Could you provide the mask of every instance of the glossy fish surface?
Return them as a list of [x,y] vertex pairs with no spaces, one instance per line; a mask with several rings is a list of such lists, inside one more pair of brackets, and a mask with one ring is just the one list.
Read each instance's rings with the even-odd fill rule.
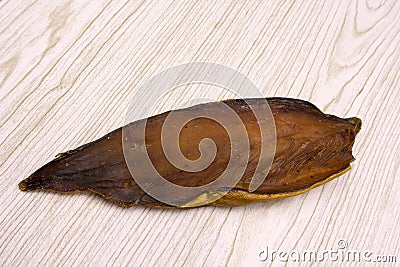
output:
[[[111,202],[126,207],[141,205],[159,208],[186,208],[207,205],[236,206],[273,199],[298,195],[327,182],[349,170],[351,162],[355,160],[352,154],[352,148],[357,134],[361,128],[361,120],[357,118],[344,119],[323,113],[311,103],[302,100],[286,98],[268,98],[264,99],[228,100],[222,101],[238,115],[246,130],[250,149],[247,163],[245,169],[238,182],[231,188],[220,187],[212,191],[205,191],[195,196],[178,196],[180,205],[174,206],[158,200],[145,192],[138,184],[127,165],[124,154],[122,128],[117,129],[97,140],[62,154],[36,171],[26,179],[19,183],[19,188],[24,191],[43,190],[64,193],[91,192],[99,195]],[[210,119],[202,117],[188,121],[179,134],[179,146],[182,154],[191,161],[200,158],[199,143],[205,138],[211,139],[217,148],[215,158],[208,167],[196,172],[184,171],[170,163],[163,150],[161,139],[162,126],[168,116],[169,112],[146,119],[146,152],[160,175],[170,182],[181,186],[194,187],[205,185],[217,179],[228,166],[232,147],[226,128]],[[272,163],[261,184],[255,191],[249,192],[250,183],[260,159],[261,144],[260,125],[248,105],[256,106],[267,101],[273,116],[276,134],[275,138],[275,152]],[[178,117],[206,110],[218,113],[220,108],[212,102],[174,111]],[[129,124],[123,127],[130,127],[133,134],[136,126],[144,121],[140,120]],[[222,195],[212,202],[208,201],[218,195]],[[238,175],[233,171],[232,176]]]

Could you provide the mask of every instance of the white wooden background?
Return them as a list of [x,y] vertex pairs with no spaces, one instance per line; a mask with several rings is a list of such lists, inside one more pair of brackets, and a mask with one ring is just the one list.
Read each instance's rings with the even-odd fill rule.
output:
[[[397,255],[397,265],[400,261],[400,141],[400,1],[393,0],[323,1],[304,0],[294,1],[157,1],[65,0],[61,1],[37,0],[18,1],[4,0],[0,2],[0,204],[0,266],[56,265],[123,266],[153,265],[268,266],[272,261],[260,262],[257,255],[264,249],[287,251],[321,251],[337,247],[338,240],[346,240],[349,250],[370,251],[377,255]],[[61,152],[91,141],[122,125],[126,108],[138,87],[151,76],[171,66],[192,61],[210,61],[228,65],[247,75],[260,89],[265,96],[288,96],[309,100],[325,111],[342,117],[359,116],[364,122],[354,148],[356,160],[351,171],[328,184],[296,197],[235,208],[219,208],[211,207],[188,210],[159,210],[137,207],[126,209],[108,203],[93,195],[64,195],[40,192],[28,193],[19,191],[17,183]],[[203,92],[215,98],[224,99],[224,94],[213,95],[210,87]],[[149,104],[136,99],[139,108]],[[275,260],[276,265],[285,264]]]

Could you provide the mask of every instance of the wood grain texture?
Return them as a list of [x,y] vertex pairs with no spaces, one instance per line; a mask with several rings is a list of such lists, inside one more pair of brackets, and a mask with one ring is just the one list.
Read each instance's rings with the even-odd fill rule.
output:
[[[399,148],[400,126],[400,2],[395,0],[321,1],[133,1],[0,1],[0,180],[0,266],[57,265],[176,266],[259,266],[293,264],[258,260],[258,255],[265,248],[282,251],[320,251],[336,247],[340,239],[346,240],[351,250],[372,252],[376,255],[395,255],[400,262],[400,179],[400,152]],[[231,66],[249,77],[260,89],[265,96],[279,96],[300,98],[311,101],[324,111],[343,117],[359,116],[363,121],[363,128],[355,145],[353,169],[342,177],[300,196],[242,207],[230,208],[209,207],[192,210],[156,210],[138,207],[126,209],[112,205],[93,195],[63,195],[47,193],[23,193],[18,190],[17,183],[60,152],[71,149],[100,137],[123,124],[125,112],[137,88],[153,75],[171,66],[192,61],[211,61]],[[172,108],[173,104],[200,97],[223,99],[231,96],[210,86],[194,86],[189,90],[178,90],[161,101],[160,109]],[[147,103],[135,98],[138,113],[144,112]],[[304,266],[316,263],[302,262]]]

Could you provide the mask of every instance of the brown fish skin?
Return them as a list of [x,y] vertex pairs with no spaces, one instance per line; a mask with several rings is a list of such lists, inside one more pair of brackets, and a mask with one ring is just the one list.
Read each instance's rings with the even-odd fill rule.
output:
[[[248,191],[251,179],[258,163],[261,145],[259,124],[247,104],[256,105],[265,99],[229,100],[223,101],[237,113],[243,122],[249,136],[250,150],[249,161],[245,171],[239,182],[225,196],[207,205],[234,206],[296,195],[305,192],[342,174],[350,168],[350,163],[354,161],[352,150],[356,135],[361,130],[361,120],[357,118],[342,119],[332,115],[325,114],[310,103],[302,100],[286,98],[267,98],[275,122],[276,132],[276,152],[270,171],[261,186],[252,193]],[[160,208],[179,208],[158,201],[145,193],[136,183],[132,177],[126,164],[122,147],[122,127],[97,140],[65,153],[43,166],[18,185],[22,191],[43,190],[65,193],[93,192],[116,204],[126,207],[141,205]],[[195,119],[187,123],[180,133],[179,142],[182,154],[193,160],[201,156],[197,146],[201,140],[209,136],[217,145],[217,156],[209,167],[196,173],[179,170],[168,161],[162,149],[160,135],[163,122],[169,113],[167,112],[147,119],[146,143],[148,154],[158,172],[166,179],[176,184],[184,186],[195,186],[204,185],[217,179],[227,166],[230,153],[230,143],[226,130],[215,122],[205,118]],[[214,192],[205,192],[194,199],[182,197],[180,209],[204,204],[211,196],[228,191],[222,188]],[[218,107],[212,103],[207,103],[180,110],[181,114],[190,113],[206,109],[218,112]],[[143,120],[129,124],[144,123]]]

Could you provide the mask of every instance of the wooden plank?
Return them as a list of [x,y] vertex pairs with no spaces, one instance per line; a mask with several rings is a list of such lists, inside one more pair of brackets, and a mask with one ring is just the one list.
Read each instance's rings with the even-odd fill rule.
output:
[[[0,265],[5,266],[50,265],[89,265],[156,266],[189,265],[228,266],[271,265],[270,259],[262,263],[257,255],[267,248],[278,251],[322,251],[337,248],[339,240],[345,240],[350,251],[370,251],[374,255],[400,255],[400,195],[399,169],[400,103],[400,1],[394,1],[198,1],[32,1],[0,1],[0,178]],[[217,62],[238,70],[249,77],[265,96],[288,96],[309,100],[325,111],[343,117],[357,116],[363,119],[363,128],[354,147],[355,160],[352,170],[340,178],[300,196],[237,208],[204,208],[183,211],[150,209],[138,207],[125,209],[112,205],[93,195],[63,195],[47,193],[23,193],[18,190],[18,182],[61,152],[93,140],[122,125],[125,112],[136,91],[148,78],[169,67],[193,61]],[[218,99],[232,97],[228,92],[204,85],[186,86],[160,100],[160,109],[168,109],[179,103],[203,97]],[[149,104],[134,98],[138,114],[143,114]],[[306,260],[299,265],[311,265]],[[274,263],[285,264],[276,259]]]

